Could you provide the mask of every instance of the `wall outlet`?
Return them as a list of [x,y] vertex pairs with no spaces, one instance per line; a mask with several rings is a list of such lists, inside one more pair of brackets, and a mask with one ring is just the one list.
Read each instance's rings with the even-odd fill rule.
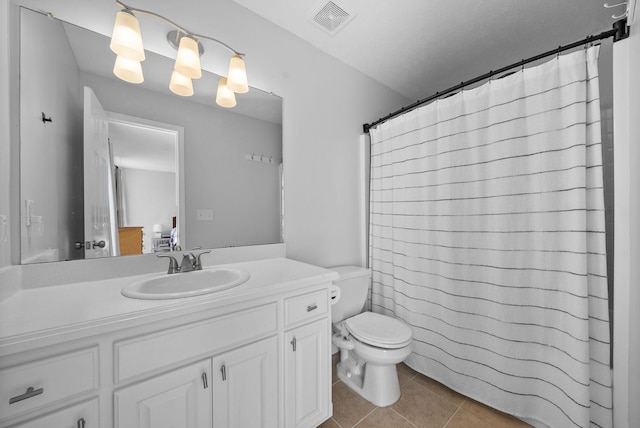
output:
[[212,221],[213,219],[213,210],[207,209],[198,209],[196,213],[196,219],[200,221]]

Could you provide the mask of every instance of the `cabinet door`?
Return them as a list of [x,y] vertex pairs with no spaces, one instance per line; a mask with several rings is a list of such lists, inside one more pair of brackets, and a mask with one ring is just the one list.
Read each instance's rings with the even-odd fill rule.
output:
[[213,383],[213,428],[242,427],[278,427],[278,393],[277,336],[268,339],[245,346],[213,358],[213,368],[215,379]]
[[114,406],[116,426],[120,428],[170,428],[174,427],[193,428],[211,427],[211,361],[208,359],[158,376],[115,392],[114,397]]
[[323,319],[288,331],[285,335],[285,427],[314,427],[329,417],[330,387],[331,382],[328,339],[329,333],[329,327],[327,319]]
[[98,400],[91,401],[69,407],[32,420],[15,426],[12,428],[49,428],[56,427],[99,428],[98,413]]

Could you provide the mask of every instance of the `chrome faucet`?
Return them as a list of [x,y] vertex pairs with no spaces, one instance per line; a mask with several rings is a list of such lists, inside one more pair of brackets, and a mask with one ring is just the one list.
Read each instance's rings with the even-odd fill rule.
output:
[[190,272],[196,269],[194,268],[195,262],[195,256],[191,253],[184,253],[183,257],[181,262],[179,271],[184,273],[189,272]]
[[167,272],[168,274],[181,273],[185,273],[197,270],[202,270],[202,265],[201,258],[202,254],[210,253],[210,250],[209,250],[198,253],[196,256],[192,253],[185,253],[179,266],[175,257],[170,255],[162,254],[158,254],[157,257],[162,258],[170,258],[169,267]]

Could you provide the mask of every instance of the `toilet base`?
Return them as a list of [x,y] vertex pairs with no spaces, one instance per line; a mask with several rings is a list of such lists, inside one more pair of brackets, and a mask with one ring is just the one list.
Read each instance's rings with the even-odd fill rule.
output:
[[365,399],[378,407],[387,407],[397,402],[400,397],[400,388],[395,364],[388,365],[377,365],[373,363],[360,364],[356,364],[354,359],[352,357],[338,363],[337,368],[337,372],[339,379]]

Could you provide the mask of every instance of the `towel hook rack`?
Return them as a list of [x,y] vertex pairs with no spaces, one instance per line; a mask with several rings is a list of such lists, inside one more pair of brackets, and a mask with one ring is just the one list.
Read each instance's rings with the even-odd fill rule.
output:
[[603,6],[608,9],[617,7],[621,6],[625,6],[625,12],[620,15],[612,15],[612,18],[616,20],[621,19],[627,16],[629,12],[628,6],[628,2],[625,2],[627,1],[619,3],[610,5],[609,3],[605,3]]

